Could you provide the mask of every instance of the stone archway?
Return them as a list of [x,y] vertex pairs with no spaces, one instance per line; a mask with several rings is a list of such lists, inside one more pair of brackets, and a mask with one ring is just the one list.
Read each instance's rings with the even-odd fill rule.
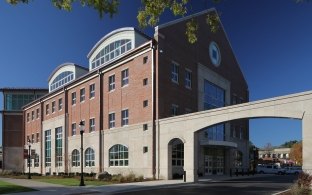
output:
[[[198,140],[196,133],[202,128],[216,124],[238,119],[263,118],[287,118],[298,119],[302,121],[303,154],[303,169],[306,171],[311,172],[312,168],[312,142],[312,91],[300,93],[268,99],[236,105],[210,110],[172,117],[159,120],[157,126],[158,141],[157,150],[158,166],[157,164],[159,178],[168,179],[168,146],[169,141],[177,137],[182,137],[185,139],[184,146],[184,169],[186,172],[186,180],[192,182],[197,181],[197,158],[198,149],[197,144]],[[164,164],[164,159],[166,163]]]

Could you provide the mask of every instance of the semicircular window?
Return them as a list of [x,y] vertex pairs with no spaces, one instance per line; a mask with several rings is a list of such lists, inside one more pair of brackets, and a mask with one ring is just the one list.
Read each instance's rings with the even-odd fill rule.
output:
[[122,39],[111,43],[104,47],[96,56],[92,61],[91,69],[93,69],[106,63],[117,57],[122,54],[132,49],[131,39]]
[[53,80],[53,81],[50,86],[50,91],[56,90],[57,89],[63,86],[67,83],[68,83],[74,79],[74,73],[71,71],[65,71],[61,73]]

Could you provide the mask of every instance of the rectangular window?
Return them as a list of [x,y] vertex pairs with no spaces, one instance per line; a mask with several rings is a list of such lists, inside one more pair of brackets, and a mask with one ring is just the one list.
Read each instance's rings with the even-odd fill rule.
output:
[[52,104],[52,113],[56,112],[55,111],[55,101],[53,101]]
[[175,63],[172,63],[171,68],[171,78],[172,82],[178,83],[179,77],[179,65]]
[[63,102],[62,103],[62,99],[61,97],[58,101],[58,109],[59,111],[62,110]]
[[90,130],[88,131],[93,132],[95,131],[95,118],[91,118],[93,119],[89,119],[89,128]]
[[34,120],[35,116],[34,111],[32,111],[32,120]]
[[143,148],[143,153],[147,153],[148,152],[148,148],[149,147],[145,146]]
[[80,102],[86,101],[85,100],[85,88],[81,88],[83,89],[80,89]]
[[144,78],[146,79],[143,79],[143,86],[149,85],[148,84],[148,78]]
[[95,84],[91,84],[89,87],[89,97],[90,99],[95,97]]
[[127,108],[126,110],[122,110],[122,126],[128,125],[128,121],[129,113]]
[[39,119],[40,111],[39,113],[39,108],[37,108],[36,111],[36,118]]
[[128,69],[124,70],[122,72],[122,87],[128,85],[129,81],[129,73]]
[[31,136],[31,143],[35,143],[35,135],[33,133]]
[[206,110],[222,107],[226,106],[225,105],[225,90],[210,82],[206,80],[204,82],[204,109]]
[[72,95],[72,105],[75,105],[76,103],[76,92],[73,92]]
[[174,104],[172,104],[171,108],[171,112],[172,116],[177,116],[178,114],[178,110],[179,106]]
[[27,122],[31,121],[30,120],[30,113],[27,113]]
[[143,103],[143,107],[147,107],[148,105],[148,100],[144,100]]
[[115,89],[115,75],[111,75],[110,77],[109,75],[109,91],[111,91]]
[[37,143],[40,142],[40,137],[39,133],[36,133],[36,141]]
[[46,115],[50,114],[49,113],[49,104],[47,104],[46,107]]
[[143,59],[143,64],[146,64],[148,60],[148,56],[145,56]]
[[114,128],[115,126],[115,113],[110,113],[109,116],[109,128]]
[[62,127],[59,127],[55,129],[55,139],[56,137],[55,144],[56,159],[56,163],[55,166],[58,167],[62,166],[62,161],[63,157],[61,156],[63,156],[62,151]]
[[26,142],[30,142],[30,136],[27,136],[27,138]]
[[72,123],[72,136],[75,135],[76,135],[76,123]]
[[185,70],[185,87],[189,89],[191,89],[192,85],[192,72],[188,70]]
[[45,133],[45,165],[46,167],[50,167],[51,165],[51,130],[46,130]]
[[144,131],[148,130],[148,124],[143,124],[143,129]]

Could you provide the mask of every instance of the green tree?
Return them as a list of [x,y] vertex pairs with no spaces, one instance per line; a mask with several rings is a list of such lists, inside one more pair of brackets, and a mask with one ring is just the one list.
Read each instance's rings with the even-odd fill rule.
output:
[[[179,16],[183,17],[187,12],[187,6],[190,0],[141,0],[142,6],[138,12],[137,19],[141,28],[144,28],[148,26],[154,27],[158,24],[160,16],[168,9],[174,16]],[[79,3],[83,6],[87,6],[96,10],[101,18],[106,14],[107,14],[111,17],[118,13],[118,8],[120,4],[120,0],[51,0],[54,6],[62,10],[71,11],[73,3]],[[195,21],[191,20],[186,25],[186,31],[185,33],[190,43],[195,43],[197,40],[197,34],[198,25]],[[219,19],[218,14],[215,13],[207,15],[207,24],[209,25],[212,32],[217,32],[219,25]],[[15,5],[21,3],[29,3],[31,0],[7,0],[8,3]],[[221,0],[213,0],[215,3]]]
[[287,141],[281,145],[279,146],[281,147],[290,148],[295,144],[299,142],[296,140],[290,140],[292,141]]

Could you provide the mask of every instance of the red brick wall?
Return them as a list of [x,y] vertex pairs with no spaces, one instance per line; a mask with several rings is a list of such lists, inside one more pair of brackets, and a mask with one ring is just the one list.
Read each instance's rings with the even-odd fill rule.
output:
[[[104,91],[103,100],[104,104],[103,105],[104,112],[103,116],[104,122],[104,129],[108,129],[109,125],[108,114],[111,112],[115,112],[115,127],[121,127],[121,111],[124,109],[129,109],[129,125],[138,123],[142,123],[146,121],[152,120],[152,52],[148,52],[139,56],[131,61],[126,63],[121,66],[115,68],[105,73],[103,79],[103,87]],[[122,80],[121,72],[128,68],[129,74],[129,85],[122,87],[121,84],[121,78]],[[109,76],[113,75],[115,73],[115,90],[109,92]],[[143,109],[143,101],[148,99],[148,106]],[[148,78],[148,84],[145,86],[143,86],[143,79]],[[147,56],[148,58],[147,63],[143,64],[143,58]]]
[[[79,123],[81,120],[85,120],[85,132],[88,133],[89,131],[89,119],[91,118],[95,118],[95,131],[99,131],[99,121],[100,123],[99,117],[100,117],[99,113],[100,109],[99,107],[100,103],[99,96],[100,85],[98,76],[73,88],[69,90],[68,91],[68,96],[67,100],[69,121],[68,129],[69,131],[68,135],[72,137],[72,123],[76,123],[76,130],[78,135],[79,133]],[[95,97],[90,99],[90,95],[89,90],[91,84],[95,84]],[[81,102],[80,101],[80,89],[83,89],[81,88],[85,88],[85,101]],[[72,105],[72,93],[76,91],[76,105]]]

